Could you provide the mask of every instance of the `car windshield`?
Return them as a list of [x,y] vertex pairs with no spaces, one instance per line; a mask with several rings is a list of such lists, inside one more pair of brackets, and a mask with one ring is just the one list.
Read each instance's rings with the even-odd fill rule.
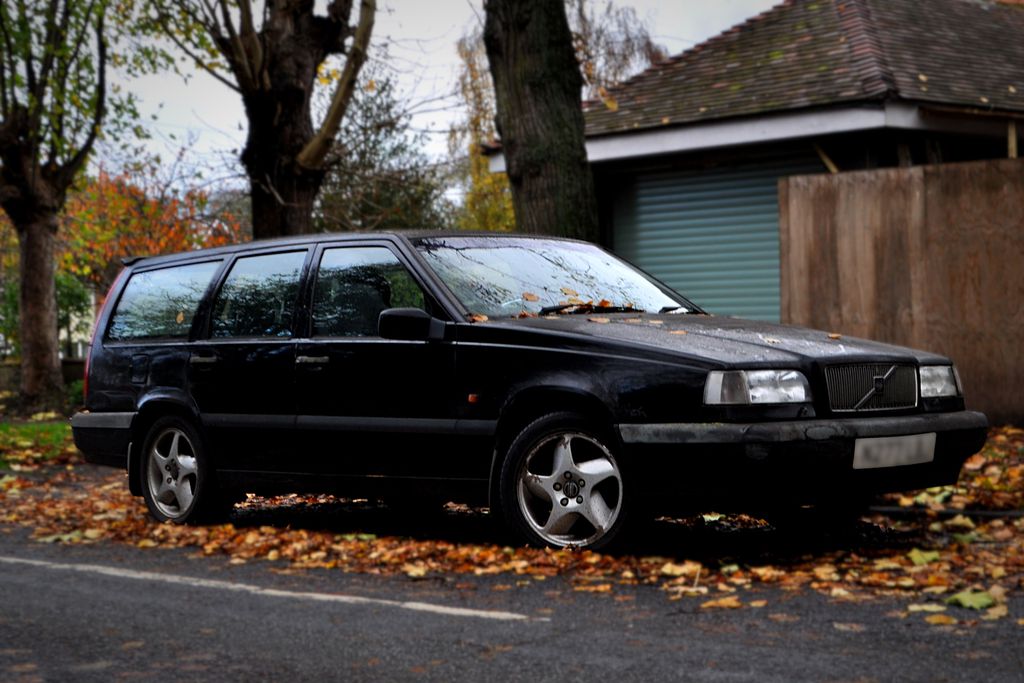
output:
[[487,237],[439,237],[418,239],[417,247],[431,267],[471,314],[490,318],[525,317],[555,313],[564,314],[605,311],[692,312],[699,310],[683,298],[671,295],[638,270],[592,244],[550,239]]

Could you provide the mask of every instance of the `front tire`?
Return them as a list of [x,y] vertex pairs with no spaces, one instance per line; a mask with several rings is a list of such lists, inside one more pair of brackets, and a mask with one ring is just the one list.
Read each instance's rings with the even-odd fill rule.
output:
[[181,418],[170,416],[158,419],[149,429],[142,454],[142,481],[143,497],[152,516],[158,520],[182,524],[202,521],[215,506],[217,494],[202,437],[191,423]]
[[623,478],[619,461],[614,451],[615,440],[575,413],[556,413],[540,418],[524,428],[511,444],[501,469],[499,495],[502,511],[509,526],[530,544],[538,546],[603,548],[614,542],[624,526],[625,517]]

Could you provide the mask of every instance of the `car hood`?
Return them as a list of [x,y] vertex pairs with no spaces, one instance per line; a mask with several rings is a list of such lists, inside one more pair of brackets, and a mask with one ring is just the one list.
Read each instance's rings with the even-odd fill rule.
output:
[[944,357],[903,347],[800,327],[727,317],[686,314],[598,314],[561,315],[542,318],[525,318],[487,323],[578,335],[631,345],[640,345],[675,354],[729,364],[737,363],[759,365],[798,364],[817,361],[871,359],[882,358],[907,362],[949,362]]

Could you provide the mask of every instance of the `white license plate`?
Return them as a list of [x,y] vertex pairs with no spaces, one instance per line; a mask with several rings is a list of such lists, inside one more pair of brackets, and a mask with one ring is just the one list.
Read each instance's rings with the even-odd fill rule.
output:
[[928,433],[914,435],[856,439],[853,464],[853,469],[866,469],[918,464],[934,461],[936,433]]

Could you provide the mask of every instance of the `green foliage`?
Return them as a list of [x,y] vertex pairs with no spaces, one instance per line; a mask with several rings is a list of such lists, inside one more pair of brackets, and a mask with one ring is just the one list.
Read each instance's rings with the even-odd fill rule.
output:
[[[91,319],[91,289],[80,280],[67,272],[58,271],[56,278],[56,289],[58,328],[57,334],[65,334],[65,341],[69,346],[74,338],[88,333]],[[19,329],[19,282],[13,273],[6,273],[0,279],[0,357],[18,355],[20,350]]]
[[87,334],[90,328],[92,300],[90,288],[78,278],[64,271],[58,271],[56,275],[56,291],[58,326],[59,332],[66,335],[65,339],[66,347],[70,350],[75,338]]
[[84,380],[79,379],[67,384],[66,401],[68,412],[71,412],[84,405]]
[[19,315],[19,308],[18,283],[16,274],[5,272],[0,279],[0,358],[18,354]]
[[344,121],[333,151],[333,159],[322,187],[317,213],[317,220],[321,229],[331,231],[404,229],[414,228],[443,229],[451,226],[451,204],[445,197],[446,181],[443,167],[432,162],[422,151],[425,135],[411,130],[409,112],[403,109],[395,93],[393,80],[383,67],[376,66],[364,76]]
[[47,459],[55,457],[65,450],[70,434],[70,427],[66,420],[57,421],[0,421],[0,469],[6,469],[8,465],[5,455],[14,452],[30,450]]
[[88,153],[94,137],[101,132],[116,140],[146,136],[145,131],[137,125],[139,114],[135,94],[122,88],[108,87],[106,70],[111,66],[129,75],[160,70],[171,62],[167,53],[137,41],[135,27],[140,17],[133,0],[52,0],[48,2],[25,2],[21,0],[0,0],[0,29],[5,39],[5,56],[0,68],[0,87],[3,124],[16,124],[16,134],[47,154],[45,161],[59,166],[70,165],[83,153]]

